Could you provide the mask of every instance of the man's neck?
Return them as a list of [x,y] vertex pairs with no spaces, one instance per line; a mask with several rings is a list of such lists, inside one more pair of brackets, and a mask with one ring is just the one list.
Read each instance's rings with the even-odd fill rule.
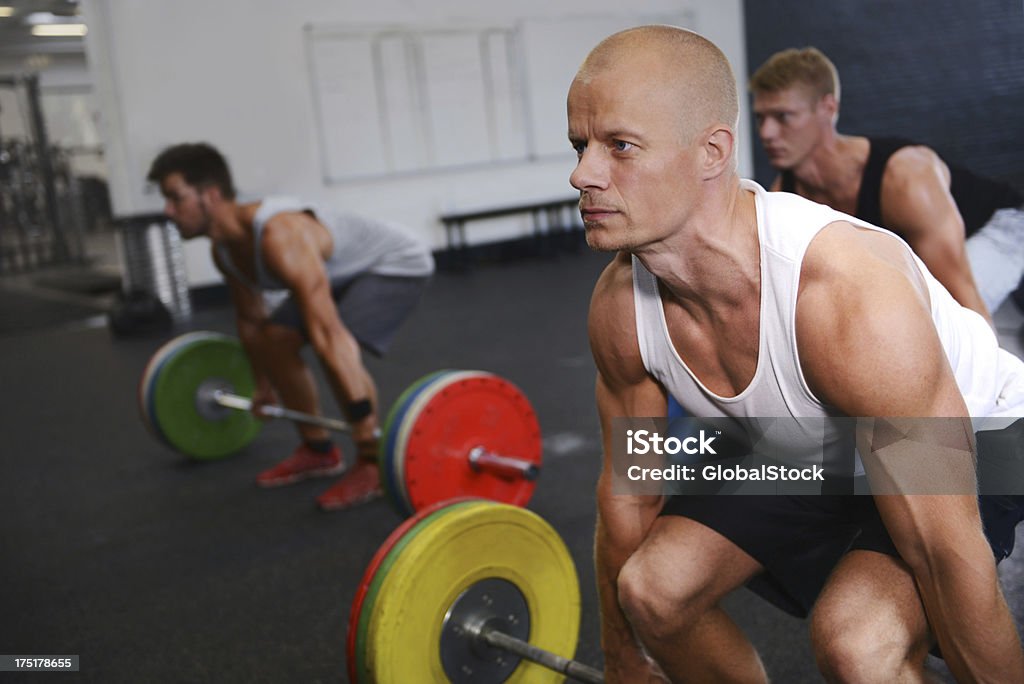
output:
[[851,214],[855,209],[862,178],[870,149],[868,138],[834,134],[823,140],[806,159],[791,169],[798,194]]
[[251,239],[253,212],[248,205],[238,203],[232,200],[226,200],[209,209],[211,223],[210,236],[213,241],[233,246],[245,244]]
[[657,277],[667,291],[677,299],[697,301],[708,307],[736,302],[751,293],[759,291],[759,244],[754,194],[740,187],[737,178],[733,183],[724,185],[719,193],[712,193],[685,225],[666,240],[649,249],[641,249],[635,252],[647,270]]

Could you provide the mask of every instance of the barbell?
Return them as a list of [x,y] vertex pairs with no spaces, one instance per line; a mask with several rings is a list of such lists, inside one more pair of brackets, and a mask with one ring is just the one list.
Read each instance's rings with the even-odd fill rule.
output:
[[414,681],[541,683],[562,681],[565,676],[584,682],[603,682],[603,673],[560,654],[575,652],[580,620],[580,594],[574,563],[562,539],[548,523],[530,510],[499,503],[465,498],[428,506],[398,527],[374,554],[362,578],[350,609],[346,647],[348,677],[353,684],[402,684]]
[[[408,387],[391,407],[379,433],[378,465],[383,489],[396,510],[405,517],[434,502],[469,495],[524,506],[531,498],[542,463],[542,441],[536,414],[524,394],[509,381],[489,372],[445,370],[427,374]],[[238,339],[218,332],[189,332],[166,343],[152,356],[139,379],[138,400],[144,424],[161,442],[194,459],[215,460],[239,451],[257,436],[263,424],[250,412],[255,382],[245,353]],[[280,406],[264,407],[265,415],[318,425],[336,431],[350,431],[345,421],[291,410]]]

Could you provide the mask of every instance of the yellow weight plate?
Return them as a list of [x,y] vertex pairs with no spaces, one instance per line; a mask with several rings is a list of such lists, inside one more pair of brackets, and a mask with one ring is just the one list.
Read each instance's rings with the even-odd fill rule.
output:
[[[512,583],[525,597],[529,610],[530,644],[566,657],[573,656],[578,638],[580,603],[579,589],[574,564],[561,538],[548,523],[531,511],[510,505],[483,501],[463,506],[431,523],[404,547],[385,578],[373,606],[368,633],[367,661],[373,683],[446,682],[440,655],[441,628],[447,612],[464,591],[483,579],[500,578]],[[564,681],[562,675],[524,660],[506,681],[519,684],[539,684]]]
[[350,684],[372,681],[366,673],[367,635],[375,601],[380,592],[380,588],[395,559],[399,557],[404,546],[417,535],[421,524],[424,528],[437,518],[457,510],[459,504],[473,503],[473,500],[455,499],[426,507],[407,519],[391,533],[375,554],[367,568],[358,588],[350,610],[349,629],[347,641],[347,659]]

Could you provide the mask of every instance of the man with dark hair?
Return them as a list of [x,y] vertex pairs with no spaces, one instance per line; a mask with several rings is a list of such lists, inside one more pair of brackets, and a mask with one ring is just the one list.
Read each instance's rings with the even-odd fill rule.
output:
[[185,143],[166,148],[152,162],[147,178],[150,182],[160,183],[162,179],[176,172],[181,174],[186,184],[193,186],[214,186],[218,188],[222,197],[231,200],[236,199],[236,192],[230,170],[224,157],[213,147],[205,143]]
[[[995,562],[1012,542],[1018,511],[1001,529],[982,522],[976,489],[972,416],[1011,420],[1024,410],[1024,363],[998,346],[994,332],[977,313],[960,306],[901,241],[890,232],[792,194],[767,191],[736,173],[737,86],[727,59],[717,46],[694,32],[667,26],[643,26],[603,40],[586,58],[567,92],[568,138],[579,159],[569,181],[576,188],[589,246],[616,253],[595,286],[589,312],[589,335],[597,372],[595,387],[605,457],[597,488],[596,571],[607,682],[766,681],[766,672],[753,646],[720,603],[726,595],[743,584],[792,614],[810,616],[814,654],[828,681],[923,681],[927,651],[936,641],[953,674],[962,681],[1024,681],[1024,653],[1000,588]],[[866,470],[872,487],[893,484],[877,495],[695,495],[616,489],[617,449],[629,434],[621,419],[665,416],[668,393],[691,415],[734,424],[741,436],[859,482]],[[761,418],[798,427],[756,431]],[[832,418],[858,417],[856,434]],[[943,485],[921,497],[920,479]]]
[[[287,197],[268,197],[256,202],[238,203],[227,161],[212,145],[180,144],[164,150],[152,163],[147,179],[158,184],[165,199],[165,211],[185,239],[206,235],[211,241],[213,261],[224,276],[235,308],[238,334],[250,360],[256,380],[253,412],[279,398],[287,408],[318,415],[319,401],[315,380],[300,353],[308,342],[319,359],[339,405],[349,421],[357,451],[354,464],[343,478],[316,499],[322,510],[347,508],[380,494],[376,463],[378,419],[376,385],[361,360],[360,347],[378,356],[385,353],[403,321],[414,310],[433,271],[433,259],[428,249],[396,227]],[[329,476],[346,471],[344,459],[325,428],[296,422],[302,442],[288,458],[257,476],[258,485],[272,487],[311,477]]]
[[990,314],[1014,291],[1024,272],[1024,198],[1008,184],[985,178],[945,162],[934,150],[902,138],[871,138],[838,134],[836,127],[840,103],[840,76],[832,62],[815,47],[783,50],[770,57],[753,75],[749,82],[759,134],[772,164],[780,173],[770,189],[796,193],[892,231],[904,238],[956,300],[991,320]]

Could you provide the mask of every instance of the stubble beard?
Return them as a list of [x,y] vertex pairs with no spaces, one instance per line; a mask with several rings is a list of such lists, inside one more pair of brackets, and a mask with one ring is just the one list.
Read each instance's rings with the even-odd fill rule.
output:
[[601,252],[612,253],[624,251],[631,251],[636,246],[632,236],[627,229],[622,229],[622,235],[618,237],[612,237],[610,229],[605,228],[585,228],[585,235],[588,247],[595,251]]

